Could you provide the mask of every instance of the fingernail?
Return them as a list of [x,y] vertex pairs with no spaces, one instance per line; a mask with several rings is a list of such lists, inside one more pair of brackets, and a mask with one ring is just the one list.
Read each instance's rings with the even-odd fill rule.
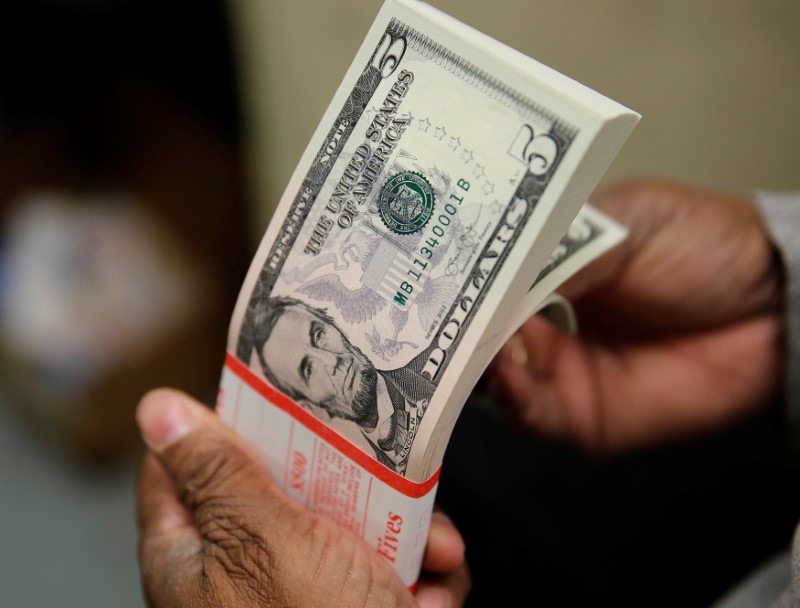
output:
[[145,443],[152,449],[156,451],[161,451],[184,436],[196,426],[197,422],[188,405],[180,395],[174,392],[165,390],[158,390],[150,393],[143,398],[138,407],[136,417]]
[[508,344],[511,350],[510,355],[513,362],[519,366],[525,366],[528,362],[528,351],[524,340],[520,334],[516,333],[509,339]]
[[449,594],[441,589],[427,588],[426,589],[419,591],[415,598],[421,608],[450,608],[451,604]]

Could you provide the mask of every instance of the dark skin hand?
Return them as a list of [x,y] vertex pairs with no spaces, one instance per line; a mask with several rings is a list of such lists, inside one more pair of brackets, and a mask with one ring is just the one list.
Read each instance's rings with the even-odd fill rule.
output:
[[498,354],[485,374],[500,397],[497,401],[534,432],[559,440],[570,440],[596,453],[610,453],[714,430],[749,415],[770,403],[781,383],[783,362],[782,335],[782,269],[758,212],[750,200],[654,181],[625,182],[597,195],[591,203],[629,228],[629,236],[622,244],[583,270],[558,291],[574,304],[580,325],[576,336],[562,334],[540,317],[530,319]]
[[[576,442],[594,452],[614,452],[720,428],[765,406],[779,388],[783,363],[781,299],[783,274],[760,218],[751,201],[659,182],[641,181],[617,185],[591,201],[630,229],[628,240],[578,274],[559,290],[577,309],[580,330],[576,336],[565,336],[540,317],[531,318],[497,356],[486,373],[501,398],[497,400],[535,433]],[[415,599],[384,561],[362,542],[345,531],[304,511],[283,495],[244,444],[208,410],[181,393],[158,391],[143,399],[137,417],[151,451],[143,462],[139,487],[140,561],[144,591],[151,607],[252,606],[415,606]],[[470,587],[461,537],[449,521],[439,515],[432,521],[424,569],[416,600],[423,606],[461,606]]]
[[139,405],[137,419],[150,451],[143,459],[138,486],[139,558],[144,595],[152,608],[254,607],[407,606],[439,607],[462,606],[470,586],[462,539],[448,519],[438,512],[432,517],[422,579],[413,595],[385,560],[359,538],[327,520],[310,513],[287,497],[271,480],[268,472],[242,441],[212,411],[181,392],[163,389],[146,394]]

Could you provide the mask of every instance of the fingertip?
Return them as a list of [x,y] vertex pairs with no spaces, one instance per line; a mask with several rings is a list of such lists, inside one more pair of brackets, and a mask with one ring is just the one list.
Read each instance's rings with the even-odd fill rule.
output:
[[440,511],[434,511],[431,516],[431,524],[429,530],[428,546],[425,558],[425,569],[434,572],[447,572],[455,569],[465,562],[465,543],[460,533],[447,515]]
[[197,415],[190,401],[184,394],[172,389],[156,389],[147,393],[141,400],[137,408],[136,419],[145,443],[156,452],[160,452],[183,437],[198,425]]
[[452,605],[451,599],[449,593],[445,590],[434,587],[428,587],[423,589],[422,589],[416,594],[415,598],[420,608],[450,608]]

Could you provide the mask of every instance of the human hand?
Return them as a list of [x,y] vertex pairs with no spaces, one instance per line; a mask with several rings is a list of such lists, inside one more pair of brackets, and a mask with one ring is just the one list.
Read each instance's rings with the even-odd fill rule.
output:
[[261,463],[244,444],[212,411],[180,392],[162,389],[147,394],[138,405],[137,420],[150,451],[143,459],[138,485],[139,559],[144,594],[151,608],[202,608],[208,606],[271,606],[276,607],[351,606],[409,606],[442,607],[463,605],[470,584],[460,535],[446,517],[437,513],[432,517],[422,576],[414,597],[384,559],[357,537],[326,519],[313,515],[287,497],[272,481]]
[[618,451],[718,428],[751,413],[770,401],[779,386],[782,369],[782,269],[757,210],[750,201],[660,182],[645,180],[622,183],[599,194],[591,203],[629,228],[629,236],[622,244],[577,274],[559,290],[576,308],[579,326],[577,336],[564,335],[538,316],[526,322],[493,361],[485,374],[503,403],[528,428],[552,438],[570,439],[593,451]]

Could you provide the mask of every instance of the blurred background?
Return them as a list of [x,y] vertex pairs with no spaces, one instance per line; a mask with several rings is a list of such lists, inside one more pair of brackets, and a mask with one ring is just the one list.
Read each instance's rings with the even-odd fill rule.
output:
[[[142,606],[135,555],[134,478],[141,447],[132,418],[137,399],[150,388],[167,383],[191,392],[210,405],[214,402],[232,308],[252,255],[286,183],[381,4],[380,0],[202,0],[189,4],[134,0],[16,0],[0,7],[0,480],[0,606]],[[800,504],[791,483],[796,475],[779,459],[777,422],[769,414],[714,437],[603,462],[590,462],[574,451],[515,435],[501,420],[471,403],[464,409],[443,467],[439,497],[465,532],[475,579],[474,605],[522,592],[541,605],[652,606],[707,606],[730,585],[788,541]],[[643,118],[604,180],[653,175],[745,196],[760,189],[799,190],[800,145],[800,4],[794,0],[494,0],[431,0],[431,4],[641,113]]]

